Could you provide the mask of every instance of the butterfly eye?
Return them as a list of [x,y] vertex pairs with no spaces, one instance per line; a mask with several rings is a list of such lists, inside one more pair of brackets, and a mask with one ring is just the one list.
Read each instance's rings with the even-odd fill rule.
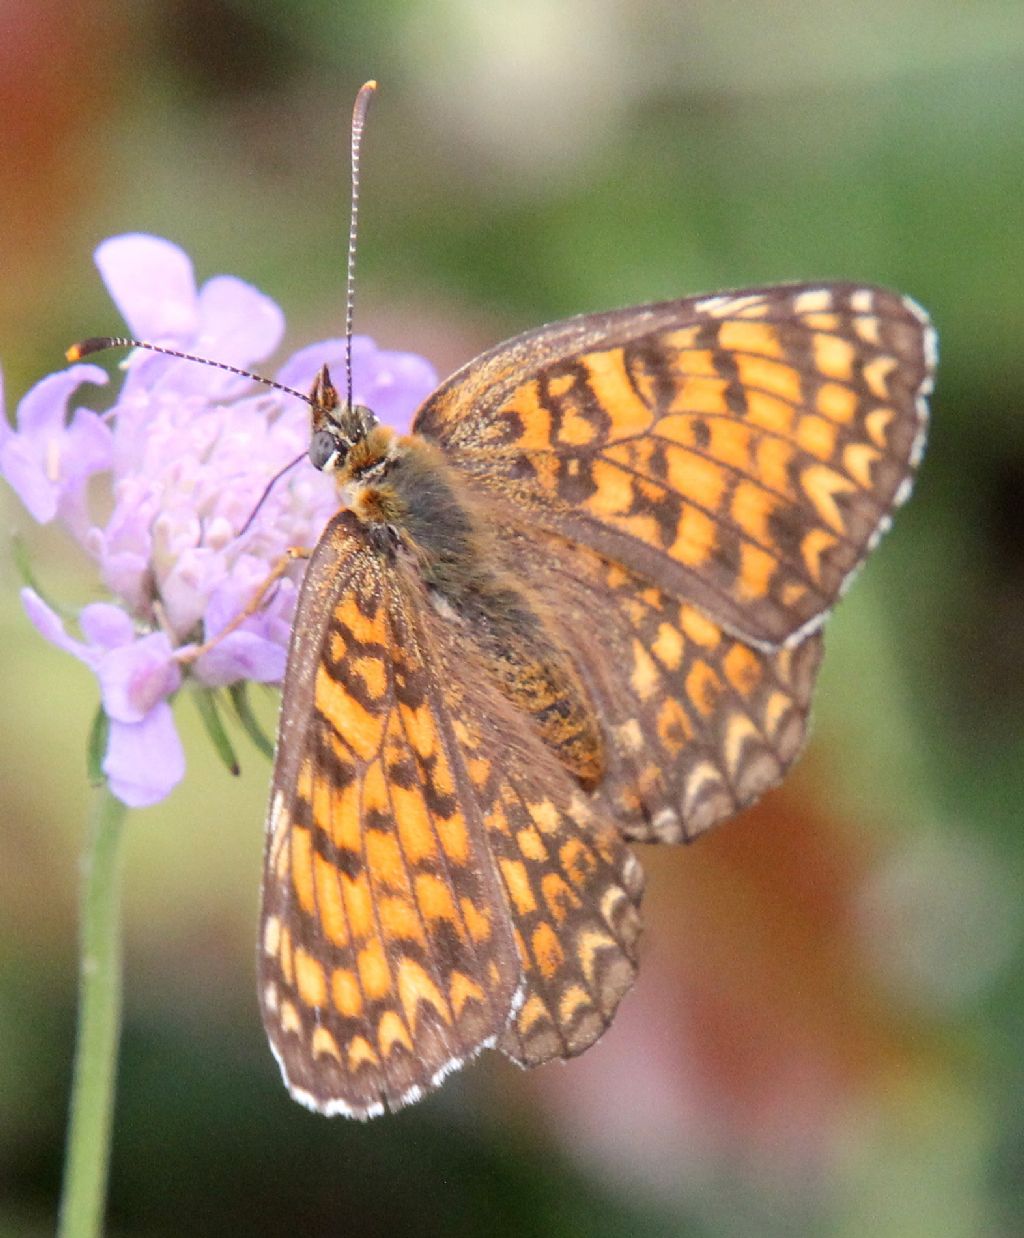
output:
[[314,467],[321,471],[330,471],[343,461],[347,453],[347,446],[339,439],[335,433],[325,429],[315,430],[311,437],[309,449],[309,458]]

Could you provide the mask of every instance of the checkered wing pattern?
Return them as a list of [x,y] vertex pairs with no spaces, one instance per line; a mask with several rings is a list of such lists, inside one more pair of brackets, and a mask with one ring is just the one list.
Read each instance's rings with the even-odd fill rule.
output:
[[532,522],[615,561],[755,645],[768,649],[800,640],[819,625],[906,495],[922,449],[935,339],[925,316],[911,301],[883,289],[834,284],[777,287],[641,307],[584,317],[531,332],[481,357],[444,384],[419,412],[413,429],[438,443],[473,485],[529,513]]
[[700,610],[591,551],[511,524],[507,543],[510,561],[529,562],[533,588],[570,644],[604,728],[606,764],[595,802],[609,812],[627,838],[651,842],[687,841],[750,804],[780,780],[803,748],[813,687],[822,651],[821,633],[813,633],[794,646],[765,650],[732,636]]
[[292,1095],[315,1110],[365,1117],[413,1101],[483,1047],[495,1044],[524,1064],[579,1052],[600,1035],[634,976],[641,874],[621,835],[580,791],[516,710],[496,693],[473,651],[472,635],[435,611],[416,572],[381,530],[369,531],[347,510],[335,517],[314,553],[299,602],[285,687],[266,845],[260,960],[262,1010],[272,1044]]

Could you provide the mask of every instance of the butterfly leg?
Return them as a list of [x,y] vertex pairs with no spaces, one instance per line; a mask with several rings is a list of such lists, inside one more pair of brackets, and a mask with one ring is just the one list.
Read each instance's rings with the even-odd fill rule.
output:
[[247,605],[227,624],[215,635],[202,644],[184,650],[177,656],[180,662],[187,665],[195,661],[217,646],[222,640],[236,630],[249,618],[258,613],[265,603],[269,593],[295,561],[309,558],[312,552],[311,548],[301,547],[289,547],[278,559]]

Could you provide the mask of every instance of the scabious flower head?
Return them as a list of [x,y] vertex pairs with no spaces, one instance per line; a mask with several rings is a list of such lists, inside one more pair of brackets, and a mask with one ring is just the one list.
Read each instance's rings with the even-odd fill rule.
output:
[[[283,674],[297,586],[284,578],[261,609],[193,662],[187,655],[229,625],[253,598],[278,558],[291,546],[312,546],[339,502],[332,480],[303,463],[279,479],[246,527],[271,478],[308,448],[309,408],[294,398],[218,369],[139,351],[127,361],[122,388],[106,412],[71,405],[82,399],[104,401],[105,370],[79,363],[40,381],[20,402],[14,430],[0,416],[0,472],[37,522],[60,521],[92,561],[111,600],[86,606],[77,619],[83,641],[69,635],[61,618],[30,588],[22,592],[27,614],[42,635],[87,664],[97,675],[110,734],[103,769],[113,793],[132,807],[163,799],[184,774],[184,759],[170,703],[186,676],[211,689],[250,680],[275,684]],[[96,250],[97,267],[132,336],[244,368],[255,367],[279,347],[285,320],[276,303],[234,276],[216,276],[197,289],[190,260],[178,246],[157,237],[134,234],[110,238]],[[353,396],[399,430],[437,382],[429,363],[411,354],[381,350],[366,336],[353,340]],[[272,378],[299,390],[308,390],[321,364],[343,369],[345,341],[333,338],[301,349]]]

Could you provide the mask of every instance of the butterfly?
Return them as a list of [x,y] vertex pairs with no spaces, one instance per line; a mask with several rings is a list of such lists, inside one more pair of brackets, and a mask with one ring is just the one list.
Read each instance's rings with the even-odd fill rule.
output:
[[632,843],[690,841],[776,785],[802,749],[826,617],[909,493],[924,444],[936,340],[925,313],[907,298],[881,288],[834,283],[768,287],[586,315],[526,333],[478,357],[435,390],[404,437],[338,397],[325,367],[315,383],[311,459],[336,478],[343,503],[314,550],[300,592],[284,686],[266,840],[259,961],[262,1014],[289,1091],[312,1110],[365,1118],[414,1102],[484,1048],[494,1047],[523,1067],[580,1054],[603,1033],[636,975],[643,877]]

